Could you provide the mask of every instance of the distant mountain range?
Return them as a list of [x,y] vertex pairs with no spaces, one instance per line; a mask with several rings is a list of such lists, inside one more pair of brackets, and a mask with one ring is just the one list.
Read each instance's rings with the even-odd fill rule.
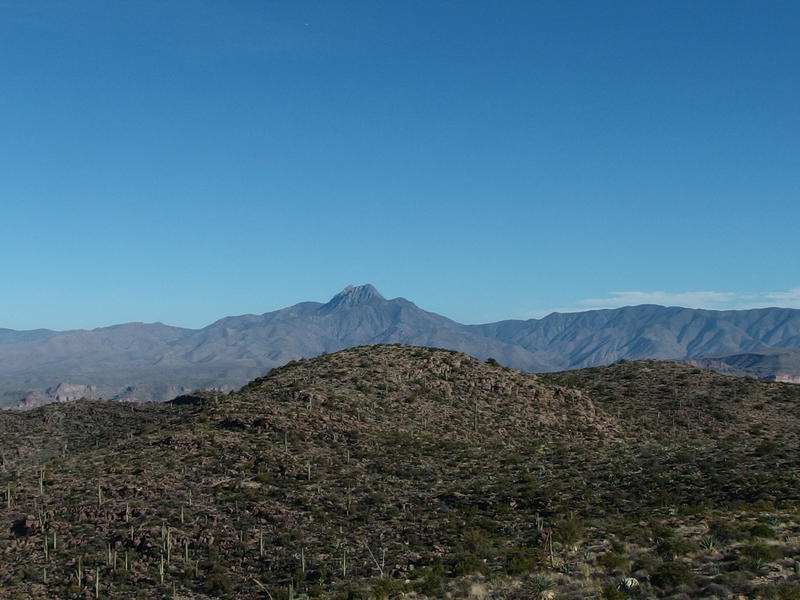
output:
[[404,298],[385,299],[372,285],[349,286],[326,303],[305,302],[273,312],[224,318],[202,329],[186,329],[160,324],[131,323],[91,330],[57,331],[46,330],[18,331],[0,328],[0,406],[31,406],[83,396],[138,400],[164,400],[194,389],[232,389],[289,360],[311,357],[354,346],[393,343],[445,348],[461,351],[482,359],[492,357],[504,365],[532,372],[565,370],[612,363],[622,359],[658,359],[691,360],[700,366],[768,379],[800,380],[800,309],[771,308],[735,311],[715,311],[648,305],[573,313],[554,313],[541,319],[511,320],[482,325],[464,325],[422,309]]

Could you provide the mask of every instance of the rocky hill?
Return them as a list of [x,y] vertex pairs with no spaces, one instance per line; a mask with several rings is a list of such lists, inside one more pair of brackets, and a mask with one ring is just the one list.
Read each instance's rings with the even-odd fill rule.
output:
[[[800,386],[725,377],[674,363],[634,362],[567,374],[529,375],[447,350],[396,345],[363,347],[290,363],[232,393],[183,396],[170,403],[142,404],[80,401],[0,414],[0,488],[5,527],[0,528],[0,598],[56,598],[528,598],[709,597],[793,598],[797,590],[799,470]],[[630,593],[617,587],[627,577]]]
[[[165,400],[187,391],[208,388],[229,391],[285,362],[366,344],[397,343],[454,349],[484,359],[491,357],[507,366],[535,373],[607,364],[623,359],[697,359],[746,352],[761,352],[800,348],[800,310],[774,308],[742,311],[708,311],[650,305],[564,314],[554,313],[544,318],[467,326],[424,310],[403,298],[385,299],[372,285],[349,286],[326,303],[306,302],[265,314],[227,317],[197,331],[159,324],[132,323],[86,331],[59,332],[43,330],[24,332],[0,330],[0,406],[17,405],[33,406],[56,399],[52,391],[61,386],[88,386],[88,397],[138,401]],[[740,361],[737,373],[774,378],[769,361],[750,371]],[[795,360],[792,372],[780,375],[800,377],[800,365]]]

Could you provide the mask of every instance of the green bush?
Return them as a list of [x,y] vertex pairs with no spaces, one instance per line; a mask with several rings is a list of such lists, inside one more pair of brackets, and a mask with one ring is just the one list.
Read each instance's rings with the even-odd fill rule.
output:
[[555,526],[554,538],[559,542],[565,545],[569,545],[577,543],[580,539],[583,532],[583,526],[579,518],[574,515],[571,515],[557,522]]
[[649,572],[655,571],[661,564],[661,560],[656,556],[652,554],[641,554],[633,563],[631,570],[635,572],[641,570]]
[[709,534],[720,542],[725,543],[739,540],[745,537],[745,533],[741,527],[730,521],[720,519],[709,522]]
[[765,538],[775,538],[775,530],[767,524],[763,523],[758,523],[750,526],[749,532],[752,537]]
[[497,540],[486,530],[479,528],[468,529],[463,532],[459,550],[461,550],[466,554],[471,554],[481,558],[492,558],[495,554],[496,542]]
[[528,547],[516,547],[509,549],[506,553],[506,566],[505,564],[506,573],[510,575],[517,575],[532,572],[540,563],[538,553],[536,549]]
[[608,552],[598,557],[597,562],[599,565],[610,571],[627,571],[630,566],[630,559],[628,556],[614,552]]
[[442,585],[445,577],[445,569],[441,563],[436,563],[431,565],[418,569],[413,572],[413,579],[411,583],[414,590],[421,594],[428,595],[434,595]]
[[800,585],[791,583],[781,583],[764,590],[763,597],[767,600],[800,600]]
[[233,592],[233,586],[227,574],[221,569],[212,569],[212,571],[206,575],[203,585],[203,590],[212,595],[220,597],[227,597]]
[[407,586],[400,580],[387,577],[373,579],[371,582],[371,590],[372,594],[376,600],[384,600],[397,595],[405,591]]
[[488,572],[487,565],[482,559],[474,554],[467,553],[460,556],[453,568],[453,574],[457,576],[476,574],[485,574]]
[[662,540],[656,547],[657,553],[667,559],[673,559],[699,551],[699,547],[697,543],[691,540],[680,538],[674,538],[672,539]]
[[674,537],[675,533],[674,528],[664,523],[659,522],[655,522],[650,525],[651,535],[654,540],[661,540],[668,539]]
[[779,559],[782,555],[780,548],[766,544],[762,542],[751,542],[744,545],[740,550],[741,556],[757,561],[771,562]]
[[601,598],[604,600],[626,600],[628,597],[626,593],[614,586],[610,585],[603,588]]
[[682,562],[676,561],[670,561],[662,564],[658,567],[651,577],[651,583],[655,586],[662,589],[675,587],[679,585],[691,585],[694,581],[694,575],[688,565]]

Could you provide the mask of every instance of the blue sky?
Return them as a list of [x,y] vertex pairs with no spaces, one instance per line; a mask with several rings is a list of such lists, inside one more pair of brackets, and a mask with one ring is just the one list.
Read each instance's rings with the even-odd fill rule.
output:
[[800,307],[800,35],[800,3],[691,0],[687,2],[450,2],[82,1],[0,0],[0,268],[0,328],[92,327],[127,321],[158,321],[197,328],[225,315],[264,312],[305,300],[326,300],[347,284],[371,282],[387,297],[403,296],[464,323],[646,302],[719,308],[774,305]]

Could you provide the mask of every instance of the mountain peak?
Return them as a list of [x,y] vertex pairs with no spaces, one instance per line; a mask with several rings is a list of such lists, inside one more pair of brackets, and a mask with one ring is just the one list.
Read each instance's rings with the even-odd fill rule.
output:
[[325,306],[329,308],[334,308],[342,306],[353,306],[370,302],[376,300],[385,300],[375,287],[369,284],[357,286],[349,285],[331,299]]

